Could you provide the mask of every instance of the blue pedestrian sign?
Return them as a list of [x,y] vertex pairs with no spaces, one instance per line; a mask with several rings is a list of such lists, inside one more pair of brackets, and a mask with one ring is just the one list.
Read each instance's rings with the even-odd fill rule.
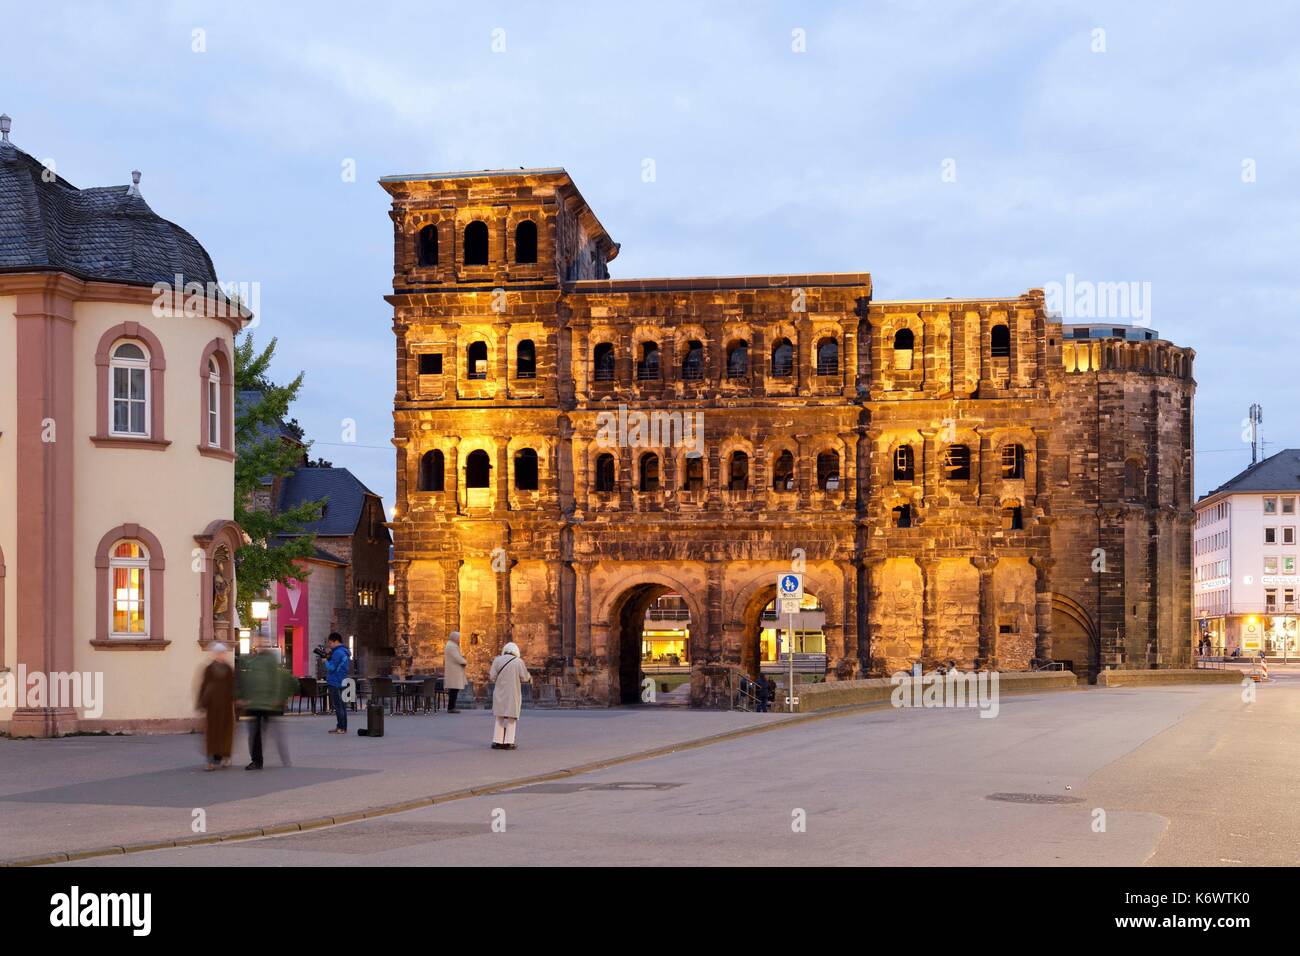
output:
[[803,596],[803,575],[791,572],[780,575],[777,582],[778,592],[778,597],[783,598],[801,600]]

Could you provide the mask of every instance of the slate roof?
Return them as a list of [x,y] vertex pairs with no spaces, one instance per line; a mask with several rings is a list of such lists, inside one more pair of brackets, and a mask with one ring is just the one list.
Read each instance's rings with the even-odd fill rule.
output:
[[332,467],[328,468],[300,468],[284,480],[278,509],[284,510],[306,502],[328,498],[321,519],[304,527],[301,533],[313,533],[324,536],[350,536],[355,533],[362,516],[367,496],[375,495],[346,468]]
[[1285,449],[1251,466],[1203,497],[1202,501],[1221,493],[1237,493],[1283,491],[1300,491],[1300,449]]
[[136,189],[127,185],[78,189],[58,175],[49,175],[41,163],[6,140],[0,143],[0,272],[63,271],[85,279],[151,286],[158,281],[173,284],[178,273],[184,282],[215,283],[217,279],[210,256],[190,233],[155,214]]

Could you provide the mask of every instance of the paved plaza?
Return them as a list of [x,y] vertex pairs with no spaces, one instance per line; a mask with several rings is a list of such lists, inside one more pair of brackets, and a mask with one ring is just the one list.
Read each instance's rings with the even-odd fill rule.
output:
[[1249,705],[1236,685],[1104,688],[1005,697],[995,720],[971,710],[866,710],[808,720],[663,708],[524,712],[518,752],[489,750],[490,718],[485,712],[390,719],[383,740],[329,737],[326,718],[288,719],[294,766],[205,773],[199,768],[198,737],[77,738],[49,741],[0,741],[0,844],[5,858],[191,836],[192,812],[204,809],[209,833],[311,819],[556,772],[745,729],[765,729],[663,754],[372,819],[262,839],[98,857],[77,865],[284,866],[365,863],[409,865],[658,864],[1280,865],[1300,862],[1300,828],[1289,806],[1300,781],[1300,673],[1277,667]]

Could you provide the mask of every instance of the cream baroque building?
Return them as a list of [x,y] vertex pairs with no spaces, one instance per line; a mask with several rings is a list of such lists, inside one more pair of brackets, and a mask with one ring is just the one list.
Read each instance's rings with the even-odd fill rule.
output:
[[[194,725],[194,678],[210,642],[234,638],[234,554],[243,536],[233,521],[233,336],[250,316],[219,293],[210,257],[189,233],[155,214],[140,195],[136,173],[132,185],[78,189],[8,142],[9,117],[0,117],[0,527],[0,669],[7,684],[0,726],[16,736],[49,736],[82,730],[184,730]],[[80,675],[81,693],[37,696],[37,676]],[[186,296],[161,292],[179,279]]]

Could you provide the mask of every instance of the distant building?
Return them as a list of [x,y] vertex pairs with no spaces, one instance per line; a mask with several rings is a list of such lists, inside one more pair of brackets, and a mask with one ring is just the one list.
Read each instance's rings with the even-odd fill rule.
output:
[[[391,540],[380,496],[366,487],[346,468],[310,466],[301,430],[294,424],[282,422],[260,431],[257,441],[273,436],[299,450],[299,466],[286,476],[264,476],[253,494],[253,508],[279,512],[313,501],[326,501],[320,520],[302,527],[300,534],[315,533],[315,554],[302,561],[304,579],[274,586],[271,615],[262,627],[261,639],[277,645],[286,664],[299,676],[317,675],[317,662],[311,648],[324,645],[330,632],[337,631],[350,644],[360,673],[388,672],[393,657],[389,635],[388,592]],[[257,400],[258,392],[245,390],[237,396],[240,410]]]
[[192,680],[213,641],[233,641],[237,632],[234,555],[243,535],[233,520],[233,337],[251,315],[222,294],[210,257],[189,232],[157,215],[141,196],[136,172],[132,184],[80,190],[8,141],[9,118],[0,116],[0,489],[0,672],[56,680],[77,673],[93,685],[102,674],[102,699],[93,701],[84,693],[41,699],[27,692],[0,710],[0,728],[16,736],[49,736],[78,731],[189,730],[196,723]]
[[1208,494],[1197,503],[1194,551],[1195,614],[1201,634],[1209,636],[1214,653],[1254,655],[1261,650],[1272,657],[1297,654],[1297,594],[1300,590],[1300,550],[1297,546],[1297,510],[1300,505],[1300,449],[1287,449],[1257,463]]

